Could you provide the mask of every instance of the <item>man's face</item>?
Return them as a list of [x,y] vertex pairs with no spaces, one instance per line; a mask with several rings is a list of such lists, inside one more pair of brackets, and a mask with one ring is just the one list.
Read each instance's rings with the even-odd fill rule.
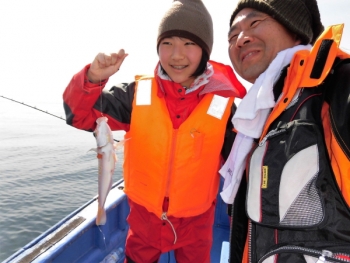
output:
[[244,8],[236,16],[231,26],[228,37],[229,45],[229,55],[233,66],[237,73],[244,79],[252,83],[258,78],[260,74],[264,72],[272,61],[276,56],[278,52],[297,45],[300,43],[295,34],[291,33],[282,25],[270,16],[266,14],[250,8]]

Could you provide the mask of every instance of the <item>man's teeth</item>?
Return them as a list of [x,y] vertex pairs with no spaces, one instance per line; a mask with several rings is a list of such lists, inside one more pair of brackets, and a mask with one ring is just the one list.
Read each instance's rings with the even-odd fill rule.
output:
[[247,54],[244,58],[245,60],[248,56],[249,57],[256,52],[251,52]]

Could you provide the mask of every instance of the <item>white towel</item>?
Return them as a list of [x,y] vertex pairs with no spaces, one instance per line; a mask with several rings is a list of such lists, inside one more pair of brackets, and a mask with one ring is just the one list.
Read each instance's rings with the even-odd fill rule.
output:
[[223,190],[220,194],[222,198],[225,203],[232,204],[233,202],[239,187],[245,166],[247,156],[253,144],[253,139],[242,134],[243,133],[237,133],[236,137],[229,156],[227,160],[220,170],[219,172],[225,179],[223,187]]
[[311,50],[311,45],[299,45],[279,52],[276,57],[269,66],[258,78],[240,103],[232,119],[233,124],[238,133],[229,156],[227,160],[219,172],[225,179],[223,190],[220,194],[223,199],[226,203],[232,204],[236,195],[245,167],[247,157],[253,145],[253,138],[260,138],[265,123],[270,111],[275,105],[273,90],[273,85],[280,75],[283,68],[288,65],[296,52],[300,50]]

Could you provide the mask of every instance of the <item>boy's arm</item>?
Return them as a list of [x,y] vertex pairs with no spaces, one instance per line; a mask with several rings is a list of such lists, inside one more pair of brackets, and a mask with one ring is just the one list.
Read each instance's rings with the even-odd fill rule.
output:
[[90,65],[87,65],[83,70],[74,75],[72,79],[63,94],[64,106],[67,124],[74,126],[76,128],[89,131],[93,131],[96,126],[96,120],[98,117],[105,116],[109,119],[108,123],[112,130],[128,130],[130,122],[131,108],[134,92],[134,83],[127,84],[125,83],[115,86],[109,91],[102,91],[108,80],[109,79],[103,80],[99,83],[92,83],[88,80],[87,75]]

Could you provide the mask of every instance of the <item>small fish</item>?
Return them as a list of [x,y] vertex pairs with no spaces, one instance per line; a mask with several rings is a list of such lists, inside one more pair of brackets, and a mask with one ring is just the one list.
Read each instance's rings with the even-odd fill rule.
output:
[[98,210],[96,218],[96,225],[104,225],[106,222],[106,212],[104,206],[107,196],[111,188],[113,175],[115,168],[117,160],[117,156],[115,150],[125,142],[123,140],[119,142],[115,142],[113,138],[113,134],[108,124],[107,125],[108,118],[104,116],[100,117],[96,120],[97,126],[93,133],[95,137],[97,144],[97,148],[90,149],[97,152],[98,164]]

